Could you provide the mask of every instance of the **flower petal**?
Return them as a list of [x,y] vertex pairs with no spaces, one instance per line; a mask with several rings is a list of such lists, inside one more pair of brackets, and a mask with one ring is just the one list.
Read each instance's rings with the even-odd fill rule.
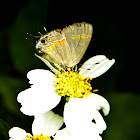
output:
[[[79,133],[71,134],[68,130],[66,126],[64,129],[58,131],[54,137],[53,136],[54,140],[87,140],[85,139],[90,140],[95,140],[93,139],[97,140],[101,140],[102,138],[98,135],[100,134],[96,133],[96,130],[94,126],[90,126],[90,127],[86,129],[87,131],[80,132],[79,130]],[[89,128],[91,130],[89,133]]]
[[12,138],[15,140],[27,140],[27,136],[26,138],[27,134],[26,131],[22,129],[17,127],[13,127],[13,128],[9,130],[9,136],[12,140]]
[[101,115],[97,110],[102,109],[100,108],[105,108],[105,113],[106,115],[109,110],[109,105],[106,99],[103,98],[103,97],[96,94],[90,94],[88,98],[70,98],[69,102],[65,104],[64,113],[64,120],[67,127],[71,134],[75,133],[78,130],[82,131],[88,128],[89,126],[89,125],[93,124],[92,120],[94,119],[96,123],[96,127],[98,131],[98,133],[102,133],[106,128],[106,125]]
[[85,77],[95,78],[101,75],[107,71],[115,62],[115,61],[114,59],[110,60],[103,55],[98,55],[96,56],[95,56],[89,59],[82,65],[80,73],[82,75]]
[[49,86],[33,85],[31,88],[27,89],[26,90],[19,93],[17,98],[18,102],[20,102],[22,106],[20,110],[22,110],[20,111],[26,115],[35,115],[43,113],[49,111],[55,107],[60,102],[61,98],[62,97],[58,95],[56,91],[56,87],[54,86]]
[[102,140],[102,139],[98,132],[98,129],[97,129],[95,124],[91,123],[84,129],[82,129],[78,132],[80,133],[76,133],[74,134],[72,133],[71,137],[72,135],[72,140]]
[[82,74],[84,73],[88,70],[86,69],[90,69],[90,67],[105,59],[106,59],[106,56],[102,55],[97,55],[95,56],[94,56],[89,59],[85,62],[84,63],[81,68],[80,74],[84,75]]
[[31,84],[44,85],[48,84],[53,81],[55,80],[54,75],[53,73],[47,70],[39,69],[34,69],[36,70],[32,70],[27,73],[27,77],[30,81],[28,82]]
[[56,135],[52,137],[55,139],[53,140],[72,140],[71,134],[69,132],[67,128],[64,128],[64,129],[57,131]]
[[62,117],[57,114],[55,114],[51,111],[38,115],[36,115],[32,125],[32,131],[33,135],[40,135],[42,133],[45,135],[51,136],[55,134],[63,124],[63,117]]
[[100,134],[104,133],[103,132],[106,128],[107,127],[105,122],[103,118],[100,113],[96,110],[94,110],[96,109],[92,110],[91,117],[92,115],[92,119],[93,117],[96,123],[96,127]]
[[105,98],[100,95],[93,93],[91,94],[90,94],[88,98],[89,98],[89,101],[92,105],[93,103],[91,102],[93,102],[98,106],[97,110],[103,109],[102,110],[105,116],[108,115],[108,114],[110,110],[110,106],[108,102]]

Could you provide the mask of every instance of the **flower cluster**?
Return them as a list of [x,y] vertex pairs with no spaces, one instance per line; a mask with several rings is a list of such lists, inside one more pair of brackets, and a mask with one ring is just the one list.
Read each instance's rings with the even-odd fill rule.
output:
[[[59,68],[58,69],[54,67],[53,72],[47,70],[39,69],[32,70],[28,72],[27,77],[31,86],[27,89],[19,93],[17,99],[18,102],[21,103],[21,107],[20,111],[24,114],[30,116],[34,116],[34,120],[32,124],[32,135],[21,128],[15,127],[9,130],[9,134],[10,140],[52,140],[50,139],[59,140],[84,140],[86,139],[91,140],[95,139],[96,140],[100,140],[102,139],[100,135],[107,127],[105,122],[102,116],[98,111],[102,109],[104,115],[108,115],[110,108],[108,101],[103,97],[95,93],[90,84],[91,80],[103,74],[113,65],[115,61],[114,59],[110,60],[103,55],[98,55],[91,58],[84,63],[81,68],[77,70],[73,70],[69,68],[65,69]],[[63,116],[54,113],[52,110],[54,108],[58,105],[61,100],[61,97],[65,98],[66,102],[64,106]],[[44,62],[47,61],[43,58],[41,58]],[[45,63],[48,65],[48,62]]]
[[[81,68],[76,71],[69,68],[63,71],[61,68],[55,70],[56,73],[53,73],[47,70],[39,69],[32,70],[28,72],[27,77],[31,86],[27,89],[19,93],[17,98],[18,102],[22,105],[21,109],[20,109],[23,114],[30,116],[34,116],[34,120],[32,126],[32,135],[21,128],[15,127],[9,130],[9,134],[10,140],[52,140],[50,139],[59,140],[78,140],[76,139],[84,140],[86,139],[91,140],[95,139],[96,140],[101,140],[101,135],[106,128],[106,124],[103,118],[99,112],[102,109],[104,115],[108,115],[110,108],[108,101],[103,97],[93,92],[90,82],[93,79],[103,74],[113,65],[115,61],[114,59],[110,60],[103,55],[98,55],[91,58],[84,63]],[[56,114],[51,110],[56,107],[59,103],[63,95],[66,100],[64,107],[63,116]],[[65,125],[62,124],[65,123]]]
[[93,78],[86,77],[86,78],[79,74],[80,69],[78,72],[71,71],[69,68],[68,70],[65,74],[65,72],[59,73],[61,74],[56,74],[56,82],[55,82],[57,89],[58,94],[60,94],[60,95],[65,97],[66,96],[73,98],[75,97],[77,98],[88,97],[88,96],[91,92],[92,88],[90,83],[92,79]]

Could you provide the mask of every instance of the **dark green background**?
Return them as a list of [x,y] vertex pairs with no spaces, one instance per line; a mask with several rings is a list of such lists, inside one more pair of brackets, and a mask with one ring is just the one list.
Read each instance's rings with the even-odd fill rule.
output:
[[103,12],[107,9],[110,10],[110,14],[96,14],[94,11],[94,6],[97,10],[96,4],[93,4],[92,1],[54,1],[44,0],[40,1],[28,0],[23,1],[6,1],[1,6],[0,12],[1,16],[0,25],[0,140],[8,139],[7,131],[13,126],[17,126],[22,128],[31,133],[31,126],[33,118],[24,115],[19,111],[20,105],[16,100],[16,98],[19,92],[29,87],[28,80],[26,77],[26,73],[31,70],[39,68],[48,69],[46,65],[33,55],[36,53],[35,46],[36,38],[26,35],[29,33],[35,36],[40,35],[36,32],[40,31],[42,34],[46,34],[43,28],[45,26],[48,31],[59,28],[61,29],[71,24],[78,22],[87,22],[93,25],[94,29],[92,40],[82,60],[78,65],[80,67],[83,62],[92,56],[101,54],[105,55],[109,58],[115,58],[116,62],[110,70],[98,78],[92,80],[92,84],[93,88],[100,89],[98,93],[106,98],[109,102],[111,106],[111,113],[106,117],[104,117],[108,127],[107,131],[104,132],[102,136],[104,140],[129,140],[133,139],[137,140],[140,139],[139,127],[140,125],[140,113],[139,109],[140,103],[139,92],[140,94],[139,83],[139,55],[138,46],[136,43],[137,39],[136,35],[137,29],[137,15],[131,12],[127,12],[113,13],[113,9],[119,11],[124,8],[123,6],[114,4],[118,7],[115,9],[114,5],[106,7],[103,3],[100,3],[99,7]]

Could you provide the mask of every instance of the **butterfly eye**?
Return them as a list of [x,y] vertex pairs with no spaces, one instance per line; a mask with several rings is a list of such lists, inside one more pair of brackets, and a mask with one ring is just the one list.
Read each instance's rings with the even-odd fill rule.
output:
[[41,39],[41,43],[45,43],[45,40],[43,39]]

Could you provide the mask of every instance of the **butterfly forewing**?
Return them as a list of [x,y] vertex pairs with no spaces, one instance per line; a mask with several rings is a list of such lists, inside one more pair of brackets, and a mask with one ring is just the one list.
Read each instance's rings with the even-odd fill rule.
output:
[[67,55],[66,52],[70,52],[68,44],[63,36],[60,31],[61,30],[55,30],[53,31],[52,31],[41,37],[36,46],[36,49],[40,44],[41,48],[40,46],[41,50],[41,52],[46,54],[46,59],[47,59],[51,62],[62,65],[62,66],[66,66],[67,65],[65,60],[70,61],[70,55]]

